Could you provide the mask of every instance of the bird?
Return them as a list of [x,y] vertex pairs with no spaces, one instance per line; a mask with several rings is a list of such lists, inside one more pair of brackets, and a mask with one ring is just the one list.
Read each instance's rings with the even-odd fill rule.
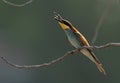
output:
[[[87,46],[89,47],[90,45],[86,38],[84,37],[82,33],[81,33],[73,26],[71,22],[67,20],[62,18],[60,14],[55,14],[54,19],[57,20],[57,21],[60,26],[64,31],[67,37],[67,39],[72,46],[77,49],[82,47]],[[100,72],[104,74],[105,76],[106,74],[106,73],[100,61],[96,56],[93,51],[93,49],[87,48],[83,48],[79,50],[81,51],[80,52],[88,58],[94,63],[95,63],[95,64]]]

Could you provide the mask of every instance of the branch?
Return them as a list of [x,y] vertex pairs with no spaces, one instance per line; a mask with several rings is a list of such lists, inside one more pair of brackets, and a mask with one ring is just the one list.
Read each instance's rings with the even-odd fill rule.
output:
[[69,51],[65,54],[63,56],[51,61],[51,62],[41,64],[37,65],[19,65],[12,63],[8,60],[5,58],[0,56],[1,59],[7,64],[13,67],[20,69],[25,69],[36,68],[40,68],[45,66],[49,66],[61,61],[67,57],[67,56],[75,54],[80,52],[80,50],[84,48],[91,49],[95,49],[93,48],[98,49],[102,49],[113,46],[120,46],[120,43],[107,43],[107,44],[99,46],[88,46],[90,47],[86,46],[82,47],[81,48],[70,51]]
[[6,0],[1,0],[5,3],[13,6],[22,7],[29,4],[33,2],[33,0],[30,0],[22,4],[17,4],[10,2]]
[[37,65],[21,65],[23,66],[15,64],[10,62],[10,61],[5,58],[0,56],[1,59],[7,64],[16,68],[22,69],[25,68],[29,69],[30,68],[38,68],[46,66],[49,66],[56,63],[61,61],[69,55],[79,52],[78,50],[74,50],[67,52],[65,55],[54,60],[53,60],[50,62]]
[[107,48],[113,46],[120,46],[120,43],[109,43],[99,46],[90,46],[90,48],[94,49],[92,48],[101,49]]
[[112,1],[109,1],[108,5],[107,6],[104,10],[101,16],[95,29],[95,30],[92,41],[92,44],[93,46],[98,36],[99,31],[104,20],[107,15],[111,5]]

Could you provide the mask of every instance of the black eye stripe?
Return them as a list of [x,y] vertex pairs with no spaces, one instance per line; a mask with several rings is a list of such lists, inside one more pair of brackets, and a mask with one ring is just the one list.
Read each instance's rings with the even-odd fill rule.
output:
[[63,21],[64,24],[70,27],[71,27],[70,23],[66,22],[68,21]]

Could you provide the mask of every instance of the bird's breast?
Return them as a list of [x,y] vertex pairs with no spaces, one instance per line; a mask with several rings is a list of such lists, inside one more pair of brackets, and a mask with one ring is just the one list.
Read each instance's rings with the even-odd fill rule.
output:
[[80,42],[75,34],[71,31],[67,31],[66,33],[68,40],[71,44],[72,46],[76,48],[80,48],[81,46],[80,47]]

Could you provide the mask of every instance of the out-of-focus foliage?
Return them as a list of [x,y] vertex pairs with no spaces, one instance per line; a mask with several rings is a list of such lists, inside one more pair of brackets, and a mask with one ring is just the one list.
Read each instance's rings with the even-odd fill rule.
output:
[[[5,4],[2,0],[0,2],[0,55],[5,57],[11,61],[17,64],[24,65],[39,64],[50,61],[64,55],[68,50],[74,49],[69,45],[67,41],[64,33],[57,23],[53,18],[54,16],[53,12],[55,11],[59,13],[66,19],[72,22],[75,27],[82,33],[83,33],[90,42],[94,33],[95,28],[104,10],[109,2],[112,1],[108,12],[101,26],[97,40],[95,44],[100,45],[104,44],[108,42],[120,42],[120,32],[119,34],[120,28],[120,4],[119,0],[35,0],[30,4],[23,7],[17,7]],[[63,61],[54,65],[47,67],[39,69],[16,69],[7,65],[0,61],[0,83],[89,83],[119,83],[120,81],[119,76],[120,78],[120,59],[119,61],[120,55],[120,47],[113,47],[101,50],[95,50],[96,55],[100,60],[102,62],[105,69],[107,73],[107,76],[102,75],[97,69],[95,65],[89,60],[81,54],[77,54],[72,56],[70,56]],[[22,3],[29,0],[7,0],[16,3]]]

